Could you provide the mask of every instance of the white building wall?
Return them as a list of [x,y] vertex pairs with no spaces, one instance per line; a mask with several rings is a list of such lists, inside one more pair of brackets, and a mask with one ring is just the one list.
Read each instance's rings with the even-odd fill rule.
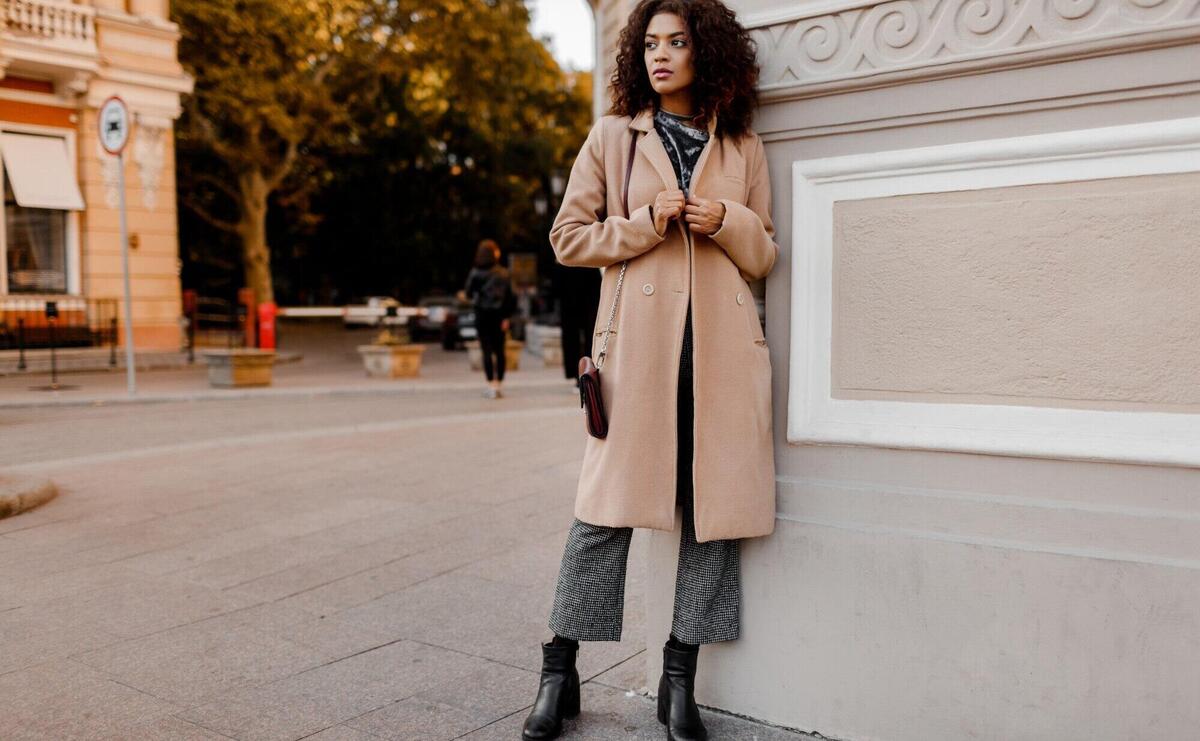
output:
[[[798,3],[775,0],[731,0],[760,45],[763,105],[754,126],[767,144],[781,257],[766,285],[766,330],[774,368],[778,517],[776,534],[744,544],[743,639],[703,650],[698,695],[701,703],[845,740],[1016,739],[1190,739],[1200,725],[1200,414],[1188,395],[1200,372],[1191,349],[1195,301],[1181,300],[1173,276],[1200,275],[1200,252],[1153,237],[1145,213],[1169,237],[1187,209],[1155,211],[1164,202],[1200,201],[1200,19],[1195,0],[1107,0],[1017,5],[988,0]],[[648,626],[668,626],[677,534],[652,533],[646,588]],[[1027,345],[974,329],[1000,312],[1020,326],[1050,301],[1062,306],[1050,333]],[[600,2],[600,70],[611,58],[621,5]],[[946,255],[924,242],[906,247],[906,223],[944,227]],[[890,357],[866,382],[833,359]],[[886,335],[868,325],[871,297],[895,302]],[[647,684],[655,686],[662,635],[649,629]],[[1117,213],[1091,213],[1098,190],[1116,194]],[[1124,371],[1109,374],[1096,357],[1122,358]],[[981,301],[972,302],[968,281],[979,281]],[[1048,248],[1023,250],[1035,234]],[[920,256],[920,274],[903,266]]]

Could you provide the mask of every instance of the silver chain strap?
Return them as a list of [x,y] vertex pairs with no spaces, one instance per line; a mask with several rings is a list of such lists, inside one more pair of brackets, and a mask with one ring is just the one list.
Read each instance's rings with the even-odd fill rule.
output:
[[[612,327],[627,266],[628,260],[622,262],[615,290],[613,302],[605,331],[601,349],[595,360],[596,368],[600,369],[604,363],[609,337],[612,332]],[[623,187],[622,198],[625,218],[629,219],[628,196],[629,180],[631,173],[638,133],[634,131],[631,137],[629,152],[626,164],[626,175]]]
[[596,365],[597,369],[601,368],[606,356],[606,352],[609,336],[611,334],[612,326],[623,282],[623,278],[629,261],[623,261],[619,275],[615,291],[614,298],[603,340],[601,349],[596,359]]

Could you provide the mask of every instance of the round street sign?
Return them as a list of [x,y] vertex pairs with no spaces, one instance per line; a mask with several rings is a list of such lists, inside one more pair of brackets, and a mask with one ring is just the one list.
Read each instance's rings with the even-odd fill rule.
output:
[[100,142],[105,151],[113,155],[119,155],[124,148],[129,138],[130,130],[129,112],[123,101],[117,96],[113,96],[106,100],[100,109],[98,118]]

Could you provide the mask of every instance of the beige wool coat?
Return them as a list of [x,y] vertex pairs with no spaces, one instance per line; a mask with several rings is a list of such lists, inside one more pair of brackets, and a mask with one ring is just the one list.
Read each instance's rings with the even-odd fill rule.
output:
[[[588,436],[575,503],[575,517],[590,524],[673,530],[676,503],[677,385],[687,306],[691,298],[693,330],[694,435],[693,483],[696,541],[762,536],[774,531],[775,503],[770,358],[748,282],[768,275],[779,253],[770,212],[770,186],[762,141],[752,132],[734,141],[715,137],[716,120],[709,122],[710,137],[692,175],[691,193],[725,204],[722,228],[710,236],[691,231],[682,219],[668,221],[664,234],[657,233],[649,210],[659,192],[680,187],[665,147],[654,128],[651,108],[633,117],[604,116],[594,124],[574,164],[549,240],[563,265],[604,268],[592,356],[600,352],[622,261],[629,260],[600,379],[610,427],[605,440]],[[629,218],[624,217],[621,195],[630,136],[639,131],[628,196]]]

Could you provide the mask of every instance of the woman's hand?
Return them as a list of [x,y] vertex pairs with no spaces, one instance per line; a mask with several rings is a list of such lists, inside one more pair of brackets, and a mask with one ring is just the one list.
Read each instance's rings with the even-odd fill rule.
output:
[[511,327],[510,319],[506,318],[501,321],[500,326],[503,332],[507,333]]
[[679,216],[683,211],[686,202],[682,190],[675,189],[673,190],[664,190],[658,194],[652,207],[655,231],[663,235],[666,230],[668,221]]
[[717,201],[697,197],[693,195],[688,198],[684,210],[684,216],[690,230],[710,236],[720,230],[725,216],[725,205]]

